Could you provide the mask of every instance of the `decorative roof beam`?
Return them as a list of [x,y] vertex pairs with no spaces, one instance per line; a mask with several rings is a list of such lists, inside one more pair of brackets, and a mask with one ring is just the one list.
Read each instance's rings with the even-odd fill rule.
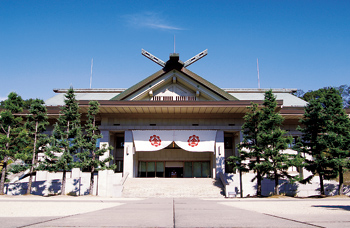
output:
[[192,64],[202,58],[208,54],[208,49],[205,50],[198,54],[188,60],[184,62],[184,67],[186,67]]
[[143,49],[142,50],[142,55],[148,58],[159,65],[163,67],[165,67],[165,62],[155,56],[148,52]]

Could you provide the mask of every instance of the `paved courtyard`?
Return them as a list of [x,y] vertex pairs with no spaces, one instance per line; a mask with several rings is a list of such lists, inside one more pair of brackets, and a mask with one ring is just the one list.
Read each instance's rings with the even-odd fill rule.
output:
[[0,227],[90,227],[208,227],[350,227],[350,198],[342,198],[305,199],[283,198],[270,198],[228,199],[208,198],[204,199],[188,198],[106,198],[85,196],[79,197],[59,196],[51,197],[29,196],[0,196]]

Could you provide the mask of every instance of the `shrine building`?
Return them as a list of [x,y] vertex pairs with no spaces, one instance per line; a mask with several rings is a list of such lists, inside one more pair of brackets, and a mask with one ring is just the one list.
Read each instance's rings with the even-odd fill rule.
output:
[[[220,88],[193,72],[187,69],[187,67],[207,54],[206,50],[184,62],[179,59],[179,54],[171,53],[169,60],[165,62],[142,49],[143,55],[160,65],[161,69],[143,80],[126,89],[113,88],[109,89],[74,89],[83,116],[87,113],[89,100],[97,100],[100,104],[100,111],[98,115],[98,124],[103,137],[100,142],[115,147],[107,153],[114,155],[114,162],[117,166],[116,172],[128,174],[130,178],[144,177],[149,178],[165,178],[173,176],[180,178],[216,178],[221,174],[235,173],[233,169],[226,162],[227,158],[238,153],[236,147],[242,140],[242,130],[243,118],[252,102],[262,104],[267,89],[240,89]],[[283,128],[292,136],[301,135],[296,129],[299,120],[302,116],[306,102],[292,94],[297,89],[272,89],[273,93],[277,98],[278,110],[284,118]],[[60,108],[64,103],[64,96],[68,89],[55,89],[55,96],[45,101],[52,123],[57,118]]]

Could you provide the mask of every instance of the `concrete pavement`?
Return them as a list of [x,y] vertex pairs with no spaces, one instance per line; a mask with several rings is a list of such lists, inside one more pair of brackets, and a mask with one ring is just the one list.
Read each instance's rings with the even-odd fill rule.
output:
[[204,199],[188,198],[150,198],[146,199],[138,198],[106,198],[86,196],[77,197],[63,196],[48,197],[32,196],[0,196],[0,227],[87,227],[91,228],[96,227],[350,227],[350,198],[297,199],[293,198],[266,198],[228,199],[208,198]]

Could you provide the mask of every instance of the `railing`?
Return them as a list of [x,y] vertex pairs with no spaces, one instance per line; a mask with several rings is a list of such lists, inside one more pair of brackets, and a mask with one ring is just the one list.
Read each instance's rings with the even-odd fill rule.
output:
[[196,97],[194,96],[155,96],[150,99],[153,101],[175,101],[173,100],[178,101],[196,101]]

